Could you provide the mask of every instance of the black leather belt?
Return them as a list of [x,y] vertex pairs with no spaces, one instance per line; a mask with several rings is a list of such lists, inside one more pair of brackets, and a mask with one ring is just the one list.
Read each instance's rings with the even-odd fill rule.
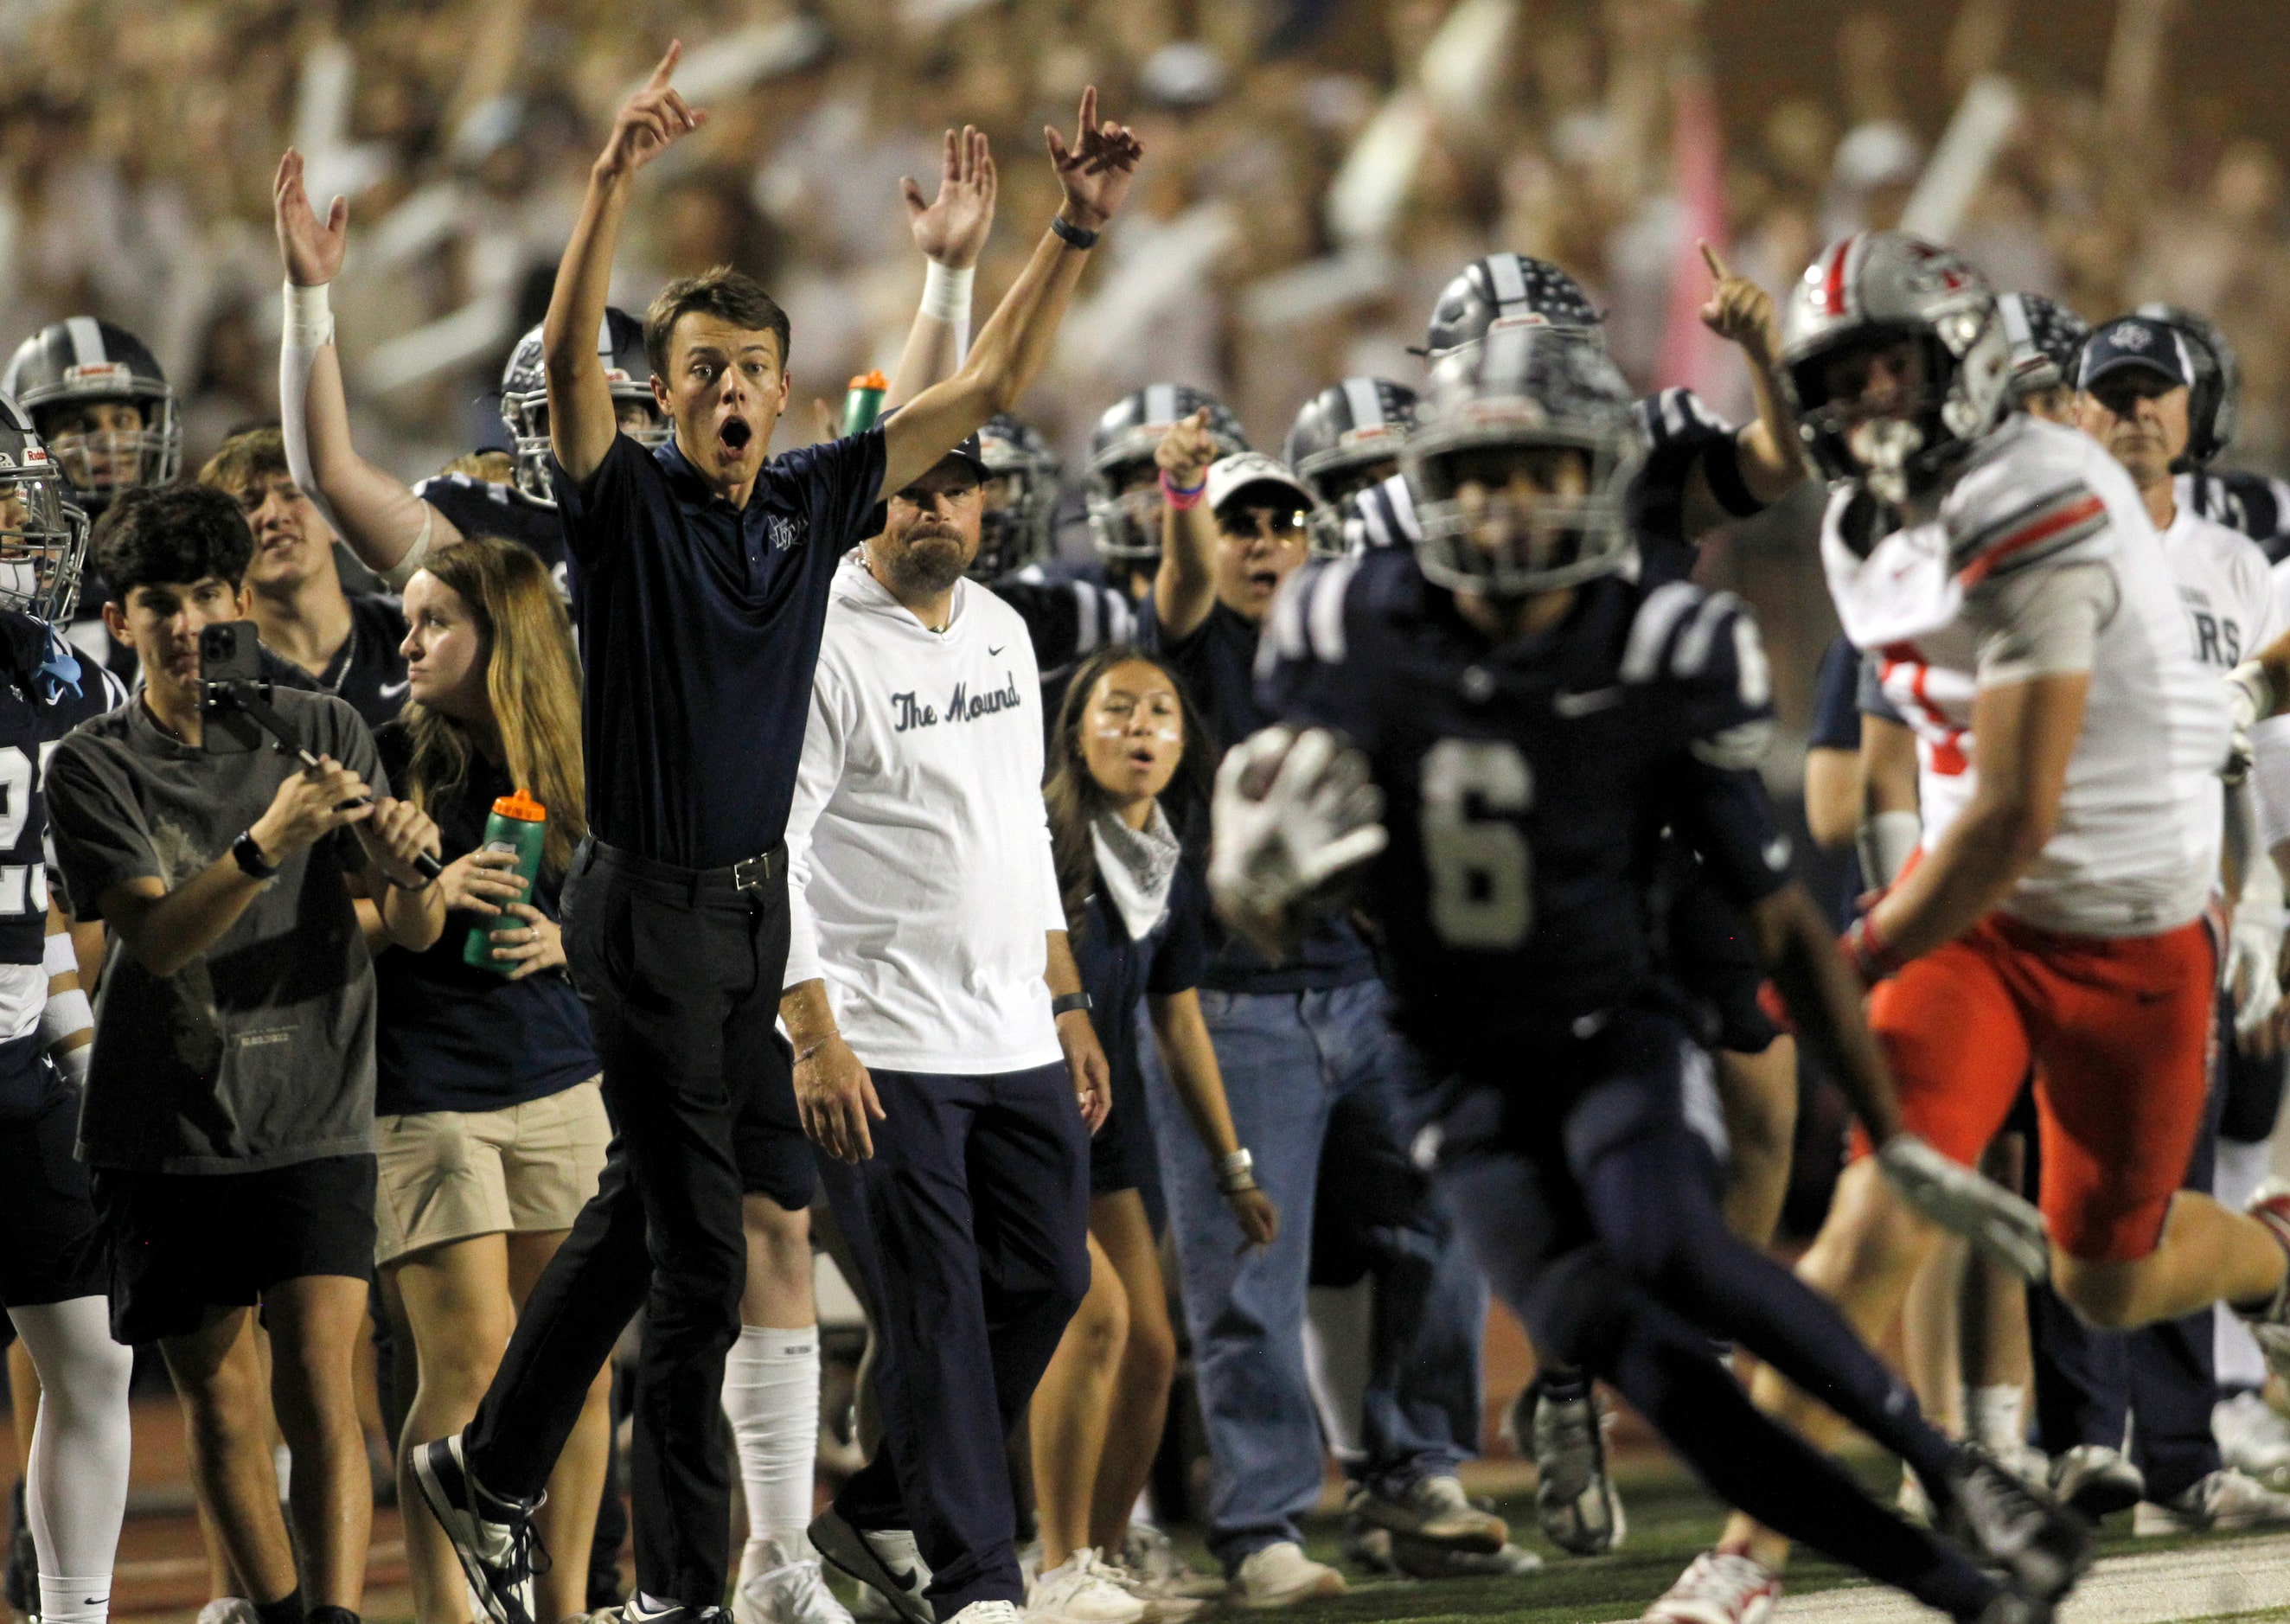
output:
[[597,841],[590,841],[591,864],[597,869],[608,871],[663,892],[680,892],[694,905],[709,899],[746,901],[748,893],[761,892],[783,878],[789,866],[786,844],[723,867],[698,869],[657,861]]

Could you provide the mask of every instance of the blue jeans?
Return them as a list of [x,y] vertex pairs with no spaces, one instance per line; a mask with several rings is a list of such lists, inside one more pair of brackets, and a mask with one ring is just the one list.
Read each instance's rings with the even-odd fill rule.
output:
[[[1324,1444],[1306,1374],[1301,1332],[1311,1255],[1315,1188],[1332,1108],[1356,1096],[1394,1102],[1411,1061],[1386,1020],[1387,991],[1373,980],[1334,989],[1277,995],[1199,994],[1240,1142],[1253,1153],[1256,1179],[1281,1212],[1280,1236],[1270,1248],[1243,1253],[1241,1234],[1217,1188],[1214,1170],[1149,1044],[1145,1048],[1147,1080],[1213,1471],[1209,1547],[1230,1571],[1257,1548],[1301,1538],[1296,1519],[1317,1505],[1323,1482]],[[1414,1211],[1382,1228],[1376,1273],[1380,1300],[1378,1326],[1364,1419],[1367,1483],[1388,1493],[1422,1477],[1450,1473],[1476,1450],[1479,1410],[1478,1360],[1486,1301],[1485,1287],[1437,1199],[1427,1192]]]

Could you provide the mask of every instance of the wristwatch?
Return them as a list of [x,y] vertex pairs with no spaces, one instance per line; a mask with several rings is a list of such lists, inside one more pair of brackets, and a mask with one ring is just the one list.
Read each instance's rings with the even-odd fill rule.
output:
[[231,854],[244,874],[257,880],[266,880],[276,876],[280,866],[266,859],[250,828],[236,838],[230,848]]
[[1094,1007],[1087,991],[1076,991],[1056,996],[1053,1000],[1053,1018],[1075,1012],[1088,1012]]

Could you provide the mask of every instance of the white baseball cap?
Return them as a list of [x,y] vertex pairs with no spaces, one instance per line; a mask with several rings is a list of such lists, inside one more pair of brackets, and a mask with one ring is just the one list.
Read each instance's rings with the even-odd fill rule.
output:
[[1309,511],[1314,505],[1314,499],[1285,463],[1265,453],[1252,451],[1227,455],[1211,465],[1206,473],[1205,502],[1213,512],[1221,509],[1229,499],[1249,486],[1275,485],[1293,494],[1298,508]]

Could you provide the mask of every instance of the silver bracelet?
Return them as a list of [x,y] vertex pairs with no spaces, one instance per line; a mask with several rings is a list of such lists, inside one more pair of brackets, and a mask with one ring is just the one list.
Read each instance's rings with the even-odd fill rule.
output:
[[1242,1148],[1217,1160],[1217,1187],[1221,1194],[1231,1195],[1258,1188],[1253,1175],[1253,1155],[1247,1148]]

